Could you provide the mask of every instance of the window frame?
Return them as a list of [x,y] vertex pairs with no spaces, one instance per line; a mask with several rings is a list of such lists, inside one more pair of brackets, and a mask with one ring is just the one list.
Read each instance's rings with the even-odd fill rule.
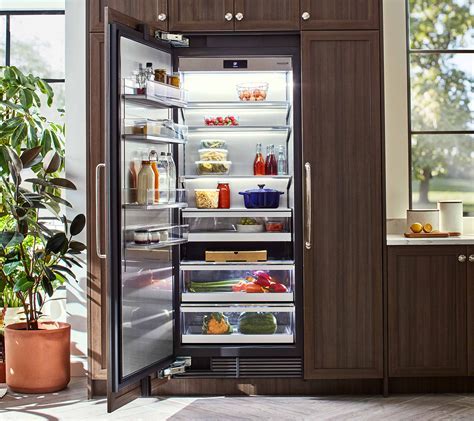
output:
[[[474,135],[474,130],[413,130],[412,125],[412,102],[411,98],[412,92],[411,70],[410,59],[412,55],[421,54],[470,54],[474,54],[474,49],[461,49],[457,48],[449,49],[411,49],[410,12],[410,1],[406,0],[405,5],[405,9],[406,15],[405,19],[406,27],[406,59],[407,81],[407,92],[408,134],[408,149],[409,193],[409,208],[413,209],[413,195],[412,146],[412,137],[415,135]],[[469,218],[474,216],[474,215],[464,215],[463,211],[464,218]]]
[[[35,10],[24,9],[20,10],[0,10],[0,16],[6,16],[5,33],[5,66],[11,66],[11,35],[10,31],[11,23],[11,16],[26,15],[65,15],[65,9],[39,10]],[[43,80],[49,83],[65,83],[65,78],[43,78]]]

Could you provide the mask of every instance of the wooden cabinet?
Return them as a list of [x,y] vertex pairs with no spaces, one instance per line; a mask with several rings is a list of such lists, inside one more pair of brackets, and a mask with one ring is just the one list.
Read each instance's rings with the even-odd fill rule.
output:
[[389,377],[416,377],[463,376],[467,374],[466,366],[467,358],[466,327],[467,317],[466,300],[467,273],[468,263],[458,261],[458,256],[467,254],[467,248],[463,246],[404,246],[400,247],[389,247],[388,258],[388,330]]
[[104,32],[104,8],[109,7],[138,20],[145,22],[152,22],[157,29],[168,30],[168,19],[167,0],[135,0],[131,1],[125,0],[89,0],[89,32]]
[[[106,334],[106,269],[105,260],[99,259],[96,253],[96,216],[95,189],[96,185],[95,170],[97,165],[105,161],[105,89],[104,84],[105,76],[104,33],[90,33],[89,38],[89,65],[88,108],[89,112],[88,143],[88,179],[87,190],[88,194],[87,217],[88,222],[87,241],[89,246],[88,261],[88,314],[89,368],[92,380],[106,379],[106,344],[105,340]],[[102,230],[99,238],[105,239],[105,212],[101,212],[99,223]],[[101,250],[105,249],[105,240],[100,246]],[[99,209],[105,209],[103,204],[99,203]],[[104,199],[104,189],[100,193]]]
[[474,376],[474,246],[469,246],[467,249],[468,264],[467,269],[467,306],[468,316],[467,321],[468,325],[468,375]]
[[169,31],[195,32],[228,31],[234,31],[234,25],[233,13],[234,9],[234,0],[169,0],[169,10],[170,18]]
[[301,10],[302,22],[301,26],[303,30],[330,29],[338,29],[342,30],[351,29],[377,29],[380,25],[380,19],[379,14],[380,8],[379,4],[381,0],[301,0]]
[[302,68],[303,166],[307,162],[311,167],[311,176],[306,172],[305,203],[310,202],[312,211],[306,205],[304,221],[306,248],[304,254],[304,362],[306,379],[352,378],[381,378],[383,373],[382,332],[382,291],[383,271],[382,266],[384,243],[383,227],[385,222],[383,208],[380,59],[379,54],[379,33],[371,31],[326,32],[303,32],[302,37]]
[[[300,7],[299,0],[235,0],[235,31],[261,31],[272,30],[276,31],[293,30],[300,30]],[[243,19],[239,20],[241,14]]]

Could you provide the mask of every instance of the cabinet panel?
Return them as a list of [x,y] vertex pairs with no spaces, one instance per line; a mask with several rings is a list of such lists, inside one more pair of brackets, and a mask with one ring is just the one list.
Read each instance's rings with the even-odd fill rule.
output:
[[240,31],[252,30],[259,31],[265,31],[270,30],[274,31],[293,30],[300,30],[300,10],[299,0],[235,0],[235,14],[243,13],[243,20],[235,20],[235,30]]
[[467,304],[468,316],[467,320],[468,326],[468,373],[470,376],[474,376],[474,246],[469,246],[467,250],[468,252],[469,260],[467,271]]
[[207,32],[212,31],[234,31],[234,19],[226,20],[225,17],[226,13],[234,14],[234,4],[233,0],[169,0],[170,23],[169,25],[170,31],[181,31],[196,32],[203,31]]
[[302,20],[302,30],[325,29],[377,29],[379,26],[379,0],[301,0],[301,15],[305,12],[309,13],[310,17],[306,20]]
[[466,286],[467,262],[462,263],[458,262],[458,256],[466,253],[466,246],[432,246],[420,247],[407,246],[403,247],[389,247],[388,262],[388,307],[389,377],[425,377],[466,375]]
[[[89,344],[89,363],[92,379],[97,380],[106,379],[106,341],[101,339],[106,337],[106,275],[105,260],[99,259],[96,253],[96,234],[95,169],[98,163],[105,162],[105,122],[104,79],[105,75],[104,42],[104,33],[90,33],[89,38],[89,91],[88,100],[89,104],[88,155],[88,173],[87,242],[89,246],[88,261],[88,314],[89,332],[88,336]],[[105,215],[102,213],[100,223],[102,229],[100,238],[105,238]],[[101,245],[101,249],[104,250],[105,240]],[[103,188],[100,197],[105,197]]]
[[[303,157],[312,167],[311,187],[312,197],[311,227],[305,226],[305,232],[311,228],[312,247],[304,253],[304,286],[305,378],[382,378],[382,260],[384,243],[383,232],[382,154],[379,43],[378,32],[305,32],[302,36],[303,145]],[[305,224],[309,223],[308,212],[306,208]]]
[[104,32],[104,8],[109,7],[138,20],[145,22],[152,22],[158,29],[167,30],[168,26],[168,17],[163,21],[158,20],[158,15],[163,13],[167,16],[167,0],[135,0],[131,1],[127,0],[89,0],[89,18],[90,26],[89,31],[94,32]]

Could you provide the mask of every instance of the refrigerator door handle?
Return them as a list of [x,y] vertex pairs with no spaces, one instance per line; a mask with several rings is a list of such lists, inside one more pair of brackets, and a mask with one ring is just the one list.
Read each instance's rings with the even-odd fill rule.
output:
[[104,163],[99,163],[96,167],[95,175],[96,179],[95,192],[95,202],[96,206],[95,213],[96,222],[95,227],[96,231],[95,234],[96,246],[96,250],[97,256],[101,259],[106,259],[106,255],[101,252],[101,242],[100,209],[100,205],[99,207],[100,199],[100,175],[101,169],[106,167]]
[[306,162],[304,168],[305,166],[305,219],[306,223],[305,228],[305,249],[310,250],[312,246],[312,200],[311,177],[311,164],[308,162]]

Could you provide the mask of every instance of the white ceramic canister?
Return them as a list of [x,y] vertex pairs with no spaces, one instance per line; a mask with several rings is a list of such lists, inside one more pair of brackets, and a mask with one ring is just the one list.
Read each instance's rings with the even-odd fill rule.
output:
[[459,234],[462,234],[463,230],[463,202],[459,200],[447,200],[445,201],[438,201],[438,208],[440,212],[440,230],[442,231]]
[[414,223],[419,223],[423,225],[428,224],[432,225],[432,231],[439,231],[439,213],[440,213],[438,209],[412,209],[407,211],[407,226],[406,233],[411,233],[412,232],[410,228]]

